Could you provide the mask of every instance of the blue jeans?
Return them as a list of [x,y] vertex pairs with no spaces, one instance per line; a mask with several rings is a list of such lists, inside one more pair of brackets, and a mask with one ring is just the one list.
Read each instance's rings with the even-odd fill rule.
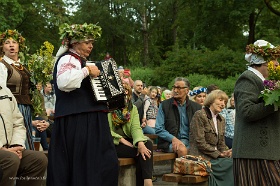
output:
[[233,139],[226,137],[225,138],[225,142],[229,149],[233,148],[232,147]]
[[[183,142],[186,147],[189,148],[189,140],[187,139],[178,139]],[[172,148],[172,143],[170,143],[169,147],[167,152],[174,152]]]
[[146,125],[144,128],[142,128],[144,134],[155,134],[155,129],[151,127]]

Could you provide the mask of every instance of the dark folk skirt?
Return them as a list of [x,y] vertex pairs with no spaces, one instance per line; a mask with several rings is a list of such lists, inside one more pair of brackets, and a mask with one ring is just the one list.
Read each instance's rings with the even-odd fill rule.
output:
[[34,150],[35,149],[34,146],[32,135],[32,127],[33,129],[32,122],[32,114],[30,105],[22,104],[18,104],[18,107],[23,116],[24,120],[24,122],[26,129],[26,141],[25,146],[26,144],[26,149],[30,150]]
[[110,130],[107,117],[107,113],[101,112],[90,112],[67,116],[55,119],[53,127],[50,146],[48,155],[49,161],[47,172],[47,185],[50,186],[118,186],[118,160]]
[[280,161],[256,159],[242,159],[236,158],[234,159],[233,160],[233,165],[234,179],[235,185],[240,186],[279,186],[280,184]]

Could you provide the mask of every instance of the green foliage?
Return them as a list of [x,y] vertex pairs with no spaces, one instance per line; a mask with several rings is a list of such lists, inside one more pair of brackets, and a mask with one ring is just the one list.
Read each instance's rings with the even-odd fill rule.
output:
[[[52,72],[54,64],[54,59],[53,54],[54,46],[50,43],[46,41],[37,52],[31,55],[27,56],[28,57],[25,61],[24,64],[27,68],[29,71],[31,75],[30,80],[33,84],[34,86],[40,83],[44,85],[52,79]],[[31,89],[30,92],[32,96],[32,105],[34,110],[33,114],[35,115],[33,116],[41,115],[43,110],[42,109],[42,105],[44,100],[41,98],[42,96],[38,90],[36,88],[35,90]]]
[[244,52],[234,51],[224,46],[220,46],[217,50],[212,51],[206,48],[199,50],[194,50],[190,48],[179,48],[174,47],[172,51],[167,53],[167,59],[163,61],[161,66],[155,68],[156,74],[154,74],[154,78],[158,85],[162,86],[166,86],[170,81],[170,79],[181,76],[185,77],[191,74],[202,74],[212,76],[219,79],[225,79],[230,76],[234,76],[243,72],[246,68],[246,63],[244,59]]
[[131,77],[134,81],[137,80],[141,80],[148,86],[153,85],[157,85],[157,83],[153,77],[154,77],[155,71],[150,68],[145,68],[137,67],[139,68],[131,69]]
[[[118,64],[127,67],[131,67],[133,79],[141,79],[149,84],[163,86],[168,86],[173,79],[178,76],[188,77],[192,74],[204,75],[223,81],[230,77],[234,77],[246,69],[244,57],[245,45],[255,39],[264,39],[275,45],[280,44],[280,19],[268,9],[263,1],[259,0],[242,1],[206,0],[183,0],[147,1],[143,0],[135,1],[119,0],[115,1],[109,0],[71,0],[67,1],[63,0],[1,0],[0,5],[0,24],[1,31],[8,29],[18,29],[26,39],[26,44],[30,49],[30,53],[35,53],[43,41],[48,40],[58,49],[60,43],[58,26],[64,23],[74,24],[97,23],[102,29],[102,37],[95,42],[93,51],[89,59],[96,60],[102,60],[108,51]],[[69,6],[78,8],[74,11],[70,11]],[[250,36],[243,36],[248,32]]]
[[42,103],[43,105],[44,100],[42,96],[42,95],[39,90],[36,89],[31,91],[32,97],[32,105],[33,111],[32,115],[33,113],[33,118],[35,118],[37,116],[42,114],[44,109],[43,108]]
[[16,0],[1,0],[0,3],[0,25],[0,32],[9,29],[14,29],[18,26],[17,25],[21,23],[24,16],[24,10],[20,3]]

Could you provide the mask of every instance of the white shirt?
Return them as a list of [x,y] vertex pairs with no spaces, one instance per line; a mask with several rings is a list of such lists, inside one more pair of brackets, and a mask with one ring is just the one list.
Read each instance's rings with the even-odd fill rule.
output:
[[254,73],[263,81],[265,80],[265,79],[261,73],[257,70],[251,67],[248,67],[248,70],[253,72]]
[[62,57],[61,57],[57,65],[57,84],[58,88],[62,91],[69,92],[76,89],[81,87],[81,83],[85,77],[86,77],[90,74],[89,73],[86,67],[82,68],[81,69],[81,65],[80,61],[73,56],[71,55],[66,55]]

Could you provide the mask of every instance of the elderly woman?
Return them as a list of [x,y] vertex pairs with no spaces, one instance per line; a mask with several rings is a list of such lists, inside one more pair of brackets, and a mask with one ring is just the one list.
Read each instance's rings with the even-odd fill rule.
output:
[[116,110],[109,114],[108,116],[110,127],[117,153],[119,158],[135,158],[137,163],[136,168],[136,186],[152,186],[153,155],[153,147],[152,142],[145,137],[140,126],[138,111],[136,106],[132,104],[131,98],[132,96],[132,91],[130,86],[125,83],[124,86],[126,97],[126,107],[122,109]]
[[6,30],[0,34],[0,50],[4,55],[0,63],[0,85],[8,87],[11,91],[17,100],[18,106],[21,112],[24,117],[24,121],[27,132],[27,138],[26,149],[34,149],[34,146],[32,142],[32,121],[31,106],[32,106],[30,94],[30,85],[31,87],[30,78],[30,74],[27,69],[23,66],[19,57],[19,52],[23,52],[26,48],[25,43],[25,38],[16,30]]
[[191,100],[195,101],[196,102],[201,105],[203,105],[207,94],[207,88],[206,88],[199,86],[200,87],[196,87],[191,91],[189,93]]
[[161,101],[163,101],[171,98],[172,96],[172,91],[167,89],[166,89],[162,92],[161,97]]
[[221,90],[214,90],[207,96],[204,102],[204,108],[196,112],[193,117],[190,126],[190,145],[189,154],[197,156],[201,156],[208,160],[210,160],[212,165],[212,173],[209,181],[210,185],[233,185],[232,159],[231,158],[231,150],[228,149],[225,143],[225,120],[219,113],[224,109],[228,99],[226,93]]
[[110,131],[107,114],[108,111],[107,104],[95,101],[92,88],[90,82],[90,77],[96,78],[101,73],[96,66],[86,66],[87,57],[89,56],[93,48],[93,44],[94,40],[101,35],[101,27],[93,24],[85,24],[80,25],[76,24],[72,25],[64,24],[60,27],[60,33],[66,45],[62,47],[57,54],[57,60],[54,68],[53,77],[56,100],[55,106],[56,110],[55,115],[55,122],[52,131],[52,137],[48,155],[49,161],[47,176],[47,185],[52,186],[67,186],[71,185],[80,186],[116,186],[118,183],[118,160]]

